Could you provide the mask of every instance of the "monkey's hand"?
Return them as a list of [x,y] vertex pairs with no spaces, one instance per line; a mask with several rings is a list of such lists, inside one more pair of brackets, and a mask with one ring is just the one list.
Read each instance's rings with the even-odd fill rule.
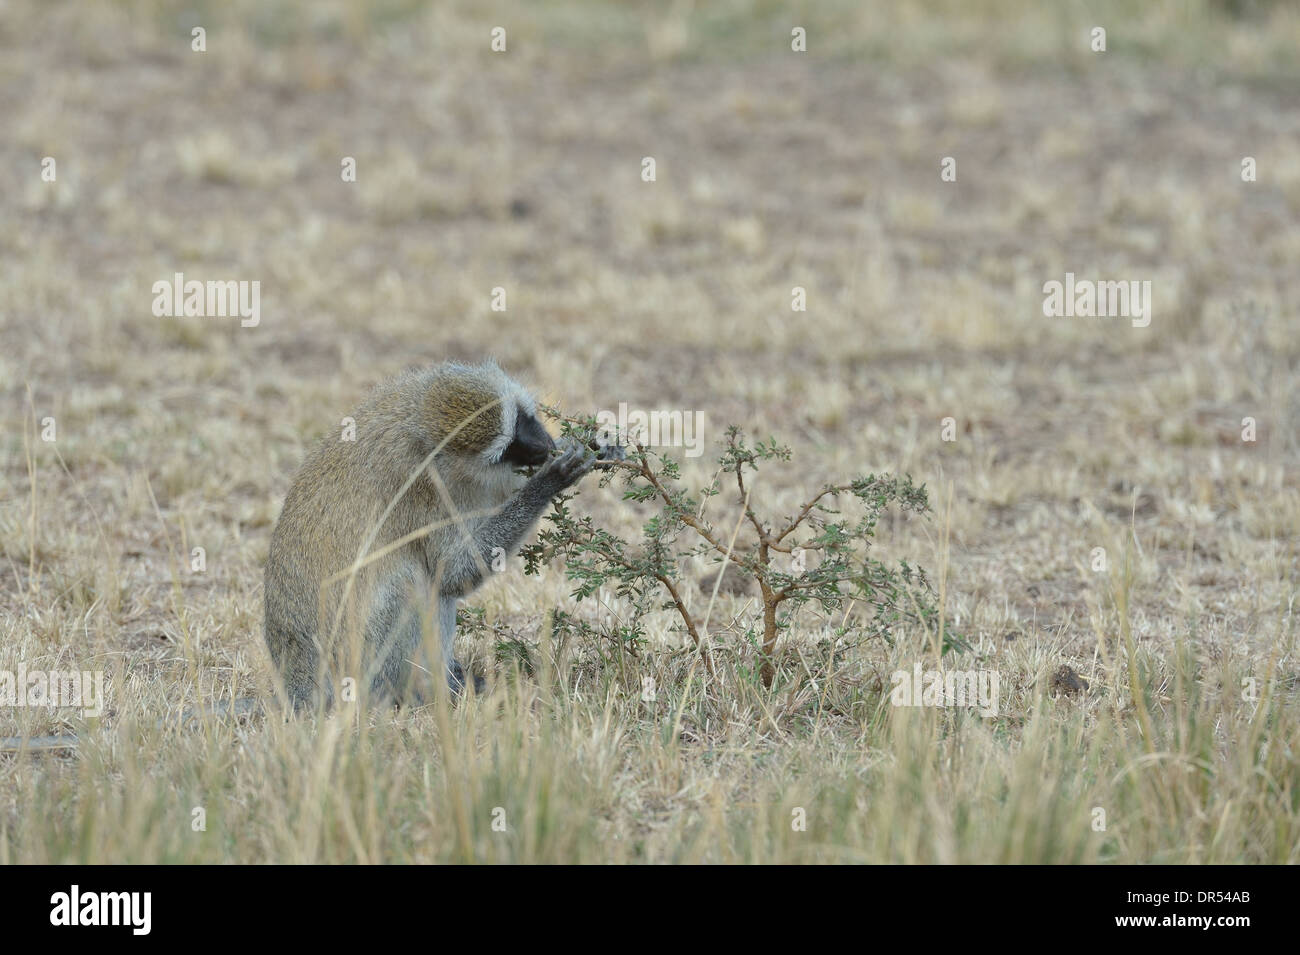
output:
[[596,458],[593,465],[594,467],[607,470],[613,468],[617,463],[625,461],[627,456],[625,448],[618,444],[601,444],[596,441],[587,446],[596,452]]
[[591,471],[596,462],[596,456],[587,448],[574,440],[561,445],[561,451],[559,455],[551,459],[535,474],[530,483],[543,491],[548,499],[557,495],[575,484],[584,476]]

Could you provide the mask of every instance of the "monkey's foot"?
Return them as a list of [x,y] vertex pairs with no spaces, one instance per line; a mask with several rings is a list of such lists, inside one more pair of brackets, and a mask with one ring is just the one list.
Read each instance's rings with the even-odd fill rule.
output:
[[[465,685],[465,677],[463,668],[458,661],[453,661],[448,670],[448,684],[454,695],[458,696],[463,692]],[[486,692],[486,683],[479,675],[473,675],[473,683],[475,695],[480,695]]]

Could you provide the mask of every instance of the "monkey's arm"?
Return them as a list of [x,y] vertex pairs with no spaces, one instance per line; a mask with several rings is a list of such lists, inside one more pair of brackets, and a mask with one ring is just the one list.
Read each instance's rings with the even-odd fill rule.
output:
[[494,559],[500,552],[513,553],[536,524],[542,513],[553,498],[580,480],[596,464],[596,457],[584,447],[574,443],[548,462],[494,515],[476,528],[477,538],[462,534],[460,551],[445,561],[438,571],[441,576],[438,589],[449,596],[462,596],[471,592],[483,582]]

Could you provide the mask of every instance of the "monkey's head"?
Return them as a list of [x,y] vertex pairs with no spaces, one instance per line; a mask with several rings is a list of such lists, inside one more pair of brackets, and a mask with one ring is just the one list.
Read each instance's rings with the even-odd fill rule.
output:
[[425,399],[425,408],[433,439],[447,439],[445,451],[471,465],[510,474],[519,469],[539,466],[546,461],[556,445],[538,418],[535,398],[491,361],[476,365],[447,364],[436,369]]

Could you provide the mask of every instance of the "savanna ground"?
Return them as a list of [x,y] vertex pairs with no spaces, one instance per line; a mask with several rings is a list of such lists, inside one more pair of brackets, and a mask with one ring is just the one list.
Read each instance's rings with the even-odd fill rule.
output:
[[[1295,603],[1300,517],[1296,305],[1300,298],[1300,16],[1290,4],[1029,2],[497,4],[9,3],[0,8],[0,368],[5,423],[0,481],[0,668],[105,670],[110,711],[95,721],[66,710],[4,708],[0,736],[76,732],[76,750],[0,756],[0,861],[458,861],[1297,862],[1300,831]],[[871,472],[907,473],[928,486],[935,514],[882,522],[874,553],[926,566],[969,650],[945,655],[942,666],[999,673],[1000,713],[890,706],[890,673],[937,662],[927,632],[845,645],[811,612],[784,644],[773,691],[753,680],[753,593],[722,593],[708,618],[718,673],[709,679],[665,612],[638,660],[548,638],[548,611],[574,607],[561,566],[527,578],[518,565],[473,597],[486,622],[465,646],[493,693],[458,706],[307,721],[213,719],[191,731],[158,724],[183,706],[273,692],[261,631],[261,571],[277,510],[308,443],[333,430],[370,384],[412,364],[490,354],[565,411],[664,407],[704,413],[711,453],[728,422],[792,446],[794,461],[760,473],[753,500],[767,514],[790,514],[821,484]],[[1153,282],[1153,321],[1044,317],[1042,284],[1065,276]],[[173,276],[261,281],[262,320],[154,317],[151,285]],[[589,479],[573,507],[632,537],[650,511]],[[495,648],[517,639],[535,666],[516,681]],[[706,562],[681,566],[691,607],[704,610]],[[688,484],[710,478],[712,455],[683,461]],[[1052,686],[1061,664],[1078,671],[1088,689]],[[737,501],[724,494],[713,516],[730,527]],[[491,27],[507,28],[507,53],[489,50]],[[790,51],[791,27],[807,29],[807,53]],[[1107,28],[1107,52],[1089,49],[1091,27]],[[492,287],[507,288],[507,312],[489,309]],[[191,27],[205,27],[207,52],[191,52]],[[807,289],[807,312],[791,311],[792,287]],[[957,159],[957,181],[940,181],[944,156]],[[642,157],[656,158],[656,182],[641,181]],[[1242,182],[1244,156],[1257,160],[1258,181]],[[343,156],[356,158],[357,182],[340,177]]]

